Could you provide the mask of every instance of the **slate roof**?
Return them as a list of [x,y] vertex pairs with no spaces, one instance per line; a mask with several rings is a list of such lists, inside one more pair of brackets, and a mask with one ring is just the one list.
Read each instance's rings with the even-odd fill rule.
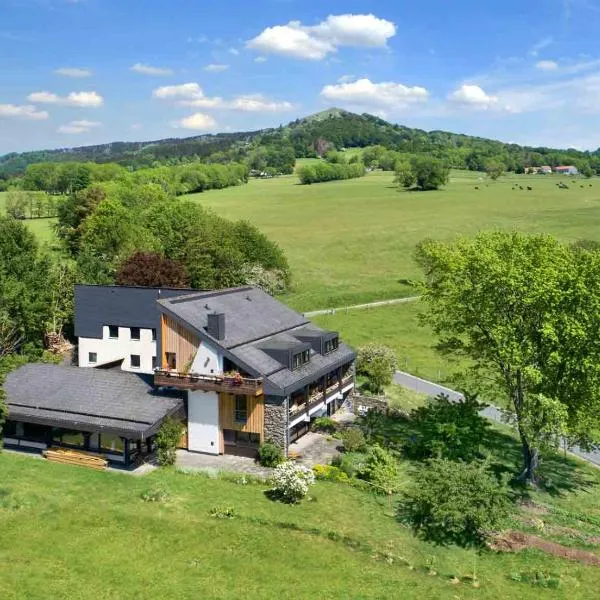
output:
[[[265,377],[265,392],[270,395],[287,395],[337,368],[354,360],[356,353],[342,342],[336,351],[324,356],[311,350],[310,362],[292,371],[260,347],[282,348],[305,344],[294,336],[294,332],[305,334],[313,332],[332,334],[317,327],[302,315],[294,311],[258,288],[244,287],[162,299],[157,302],[164,310],[198,333],[202,339],[223,350],[226,356],[256,376]],[[215,312],[225,314],[225,337],[218,341],[207,333],[207,315]]]
[[252,287],[245,287],[232,289],[198,293],[158,300],[159,304],[174,315],[207,337],[207,314],[216,312],[225,314],[225,339],[216,341],[219,346],[229,349],[256,340],[308,323],[305,317],[289,308],[260,289]]
[[74,429],[79,431],[105,432],[133,439],[144,438],[154,434],[166,416],[178,413],[183,407],[183,401],[179,398],[155,393],[150,382],[135,374],[114,370],[72,367],[37,363],[26,365],[8,374],[4,387],[10,419],[14,420]]

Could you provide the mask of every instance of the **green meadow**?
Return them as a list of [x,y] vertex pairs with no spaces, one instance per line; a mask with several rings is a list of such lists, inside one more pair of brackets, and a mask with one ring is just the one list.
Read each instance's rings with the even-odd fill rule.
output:
[[[29,219],[25,220],[25,223],[41,242],[45,243],[46,242],[50,243],[55,239],[54,226],[56,222],[56,218],[41,218],[37,219]],[[7,192],[0,192],[0,214],[4,214]]]
[[[187,196],[227,218],[250,220],[281,245],[290,260],[295,286],[284,300],[300,311],[343,306],[410,295],[415,291],[405,281],[421,277],[412,257],[415,245],[426,237],[449,239],[461,234],[470,235],[482,230],[498,228],[550,233],[566,241],[583,238],[600,239],[600,179],[585,180],[554,176],[505,176],[495,183],[487,181],[480,173],[457,171],[452,173],[450,184],[437,192],[406,192],[393,185],[393,173],[373,172],[360,179],[323,183],[307,186],[299,185],[295,176],[250,181],[248,185]],[[568,190],[559,189],[555,184],[563,179],[570,185]],[[514,184],[524,186],[524,190],[512,190]]]

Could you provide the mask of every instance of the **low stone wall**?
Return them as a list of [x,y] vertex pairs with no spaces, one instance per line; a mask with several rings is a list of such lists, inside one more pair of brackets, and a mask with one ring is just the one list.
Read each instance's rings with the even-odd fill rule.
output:
[[351,394],[348,398],[351,404],[352,412],[355,414],[359,414],[366,410],[376,410],[382,412],[387,412],[389,408],[388,399],[382,396],[369,396],[358,394]]

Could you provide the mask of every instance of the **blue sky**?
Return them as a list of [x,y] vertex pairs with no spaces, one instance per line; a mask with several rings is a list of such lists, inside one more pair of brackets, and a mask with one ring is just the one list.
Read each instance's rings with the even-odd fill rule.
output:
[[600,0],[546,0],[489,2],[433,0],[330,1],[298,0],[192,0],[0,0],[0,153],[128,140],[145,140],[274,126],[331,106],[377,114],[392,121],[426,129],[445,129],[526,144],[597,149],[600,139]]

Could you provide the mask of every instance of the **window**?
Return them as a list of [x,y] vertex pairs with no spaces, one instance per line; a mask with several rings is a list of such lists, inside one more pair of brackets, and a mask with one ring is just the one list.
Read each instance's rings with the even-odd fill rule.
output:
[[166,352],[165,355],[166,364],[168,369],[176,370],[176,353],[170,352]]
[[152,328],[151,333],[152,331],[152,341],[156,341],[157,337],[157,332],[155,328]]
[[91,364],[93,364],[97,363],[97,353],[95,352],[89,352],[88,355],[88,362]]
[[136,355],[132,354],[131,356],[130,354],[130,364],[131,368],[140,368],[140,355]]
[[324,354],[328,354],[338,349],[339,343],[339,339],[336,337],[332,339],[325,342],[324,349]]
[[113,339],[117,339],[119,336],[119,330],[118,326],[110,325],[108,326],[109,330],[109,338]]
[[234,420],[236,423],[240,423],[245,424],[247,421],[247,400],[246,396],[240,395],[236,395],[235,400],[235,411]]
[[131,327],[130,330],[130,339],[133,340],[139,341],[140,339],[140,328],[138,327]]
[[293,355],[292,360],[292,370],[296,369],[309,362],[310,360],[310,350],[306,350],[304,351]]

